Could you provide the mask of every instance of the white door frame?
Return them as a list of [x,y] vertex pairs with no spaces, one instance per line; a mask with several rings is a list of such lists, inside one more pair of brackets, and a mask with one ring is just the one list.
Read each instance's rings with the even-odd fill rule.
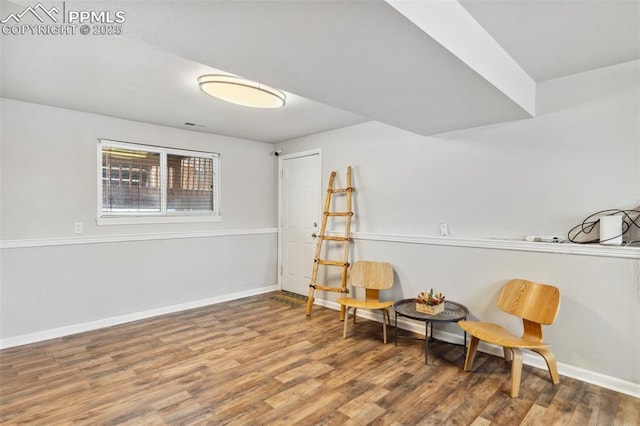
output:
[[[277,224],[278,234],[277,272],[278,289],[282,291],[283,259],[283,231],[282,233],[283,223],[283,161],[291,159],[315,155],[318,155],[318,160],[320,164],[320,172],[319,181],[321,185],[320,191],[318,191],[318,205],[322,207],[322,157],[321,148],[278,156],[278,163],[278,220]],[[320,220],[320,212],[317,213]]]

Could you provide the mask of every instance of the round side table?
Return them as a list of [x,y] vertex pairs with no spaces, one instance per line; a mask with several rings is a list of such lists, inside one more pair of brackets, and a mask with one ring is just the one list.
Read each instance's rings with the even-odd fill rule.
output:
[[[415,320],[425,322],[425,364],[428,364],[428,357],[429,343],[432,337],[433,329],[433,323],[457,322],[466,319],[469,313],[468,308],[459,303],[451,301],[445,301],[445,310],[437,315],[432,315],[416,311],[416,305],[415,298],[399,300],[394,303],[393,307],[395,314],[395,344],[397,347],[398,335],[398,328],[397,326],[398,316],[404,317]],[[464,335],[464,353],[466,354],[466,344],[467,339],[465,330]]]

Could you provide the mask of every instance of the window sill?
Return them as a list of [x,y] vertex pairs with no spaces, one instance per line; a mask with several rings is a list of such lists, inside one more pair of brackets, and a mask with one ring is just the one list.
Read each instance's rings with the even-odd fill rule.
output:
[[222,216],[205,215],[179,216],[124,216],[102,217],[98,217],[96,221],[97,225],[118,225],[141,224],[151,224],[174,223],[187,223],[222,222]]

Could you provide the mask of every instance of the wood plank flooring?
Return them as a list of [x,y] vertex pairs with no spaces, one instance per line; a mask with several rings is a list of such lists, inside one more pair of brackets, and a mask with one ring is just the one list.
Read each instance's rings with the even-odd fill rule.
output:
[[292,307],[269,299],[269,295],[262,295],[0,351],[0,421],[3,425],[112,424],[151,425],[437,425],[640,425],[640,399],[563,377],[560,384],[553,387],[546,371],[524,366],[520,398],[509,399],[509,365],[499,358],[478,352],[473,373],[463,373],[463,347],[444,343],[431,344],[432,365],[423,365],[423,344],[405,339],[396,346],[382,343],[381,324],[360,319],[352,336],[343,340],[339,312],[316,306],[310,319],[304,315],[305,305]]

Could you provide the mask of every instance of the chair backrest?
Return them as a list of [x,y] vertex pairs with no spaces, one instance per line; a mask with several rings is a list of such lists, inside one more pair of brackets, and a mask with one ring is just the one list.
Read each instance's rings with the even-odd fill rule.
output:
[[560,301],[560,292],[558,288],[550,285],[542,284],[520,279],[512,279],[503,288],[499,297],[497,304],[500,309],[506,312],[524,319],[528,321],[540,324],[549,325],[555,321],[559,309]]
[[352,265],[350,273],[350,281],[353,286],[362,288],[382,290],[391,288],[394,282],[393,269],[389,263],[384,262],[358,261]]

